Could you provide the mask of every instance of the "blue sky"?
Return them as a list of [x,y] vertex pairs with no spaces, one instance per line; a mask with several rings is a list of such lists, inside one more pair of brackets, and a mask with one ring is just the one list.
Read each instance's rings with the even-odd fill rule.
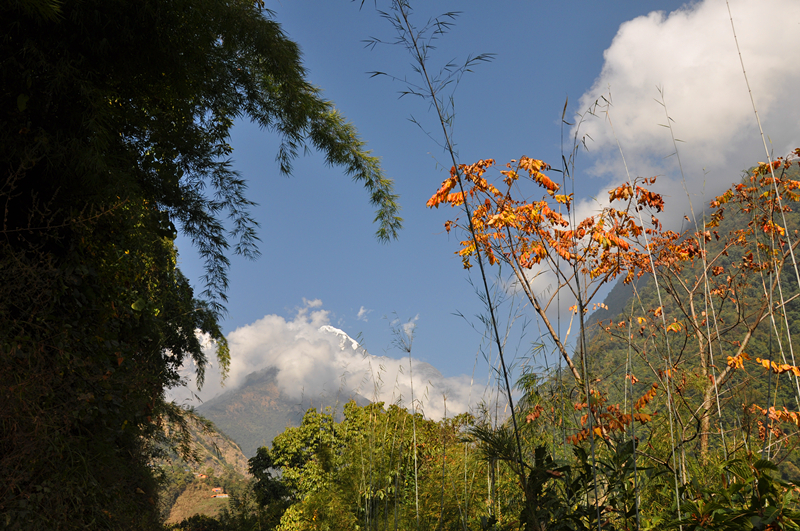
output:
[[[439,146],[439,127],[427,102],[410,96],[398,98],[405,85],[385,77],[369,77],[374,70],[417,82],[410,58],[401,46],[364,47],[370,36],[391,42],[397,37],[372,2],[322,1],[294,2],[266,2],[287,34],[301,46],[309,78],[352,121],[395,183],[406,222],[398,240],[385,245],[375,239],[374,213],[364,189],[314,153],[297,160],[292,178],[278,175],[276,137],[249,123],[236,124],[233,137],[234,165],[249,183],[249,197],[260,205],[252,211],[260,226],[262,258],[253,262],[233,258],[225,332],[234,332],[232,381],[279,356],[294,357],[308,355],[291,347],[292,332],[327,323],[358,339],[372,355],[400,359],[406,354],[393,346],[392,323],[415,322],[412,356],[436,367],[455,389],[475,377],[475,386],[484,387],[490,367],[478,353],[485,345],[477,316],[485,311],[457,257],[458,238],[443,231],[443,223],[458,214],[449,208],[430,211],[424,206],[449,171],[448,158]],[[676,1],[555,2],[428,1],[415,6],[411,21],[420,26],[441,12],[460,11],[451,32],[438,40],[429,62],[434,69],[482,53],[497,54],[463,77],[456,91],[454,136],[462,163],[493,157],[500,163],[526,155],[559,166],[561,154],[561,112],[568,97],[568,117],[572,119],[603,94],[613,102],[609,119],[589,117],[582,131],[593,138],[577,160],[576,191],[583,213],[592,213],[608,187],[625,179],[615,133],[633,175],[658,175],[668,203],[668,217],[677,224],[689,207],[674,154],[662,103],[666,103],[675,128],[688,192],[697,208],[738,177],[739,171],[765,158],[724,0],[709,0],[688,4]],[[730,6],[751,85],[771,149],[779,156],[800,145],[797,60],[800,56],[800,5],[794,0],[731,1]],[[523,338],[515,336],[509,352],[521,364],[540,337],[530,309],[520,310],[531,321]],[[198,285],[203,267],[189,242],[179,238],[180,267]],[[286,389],[303,386],[304,374],[285,368],[283,384]],[[273,334],[282,334],[281,351],[260,351],[252,345],[268,345]],[[206,398],[220,390],[214,382],[207,384]],[[261,334],[246,333],[259,319]],[[538,288],[547,289],[547,277],[541,277]],[[573,132],[565,128],[569,150]]]

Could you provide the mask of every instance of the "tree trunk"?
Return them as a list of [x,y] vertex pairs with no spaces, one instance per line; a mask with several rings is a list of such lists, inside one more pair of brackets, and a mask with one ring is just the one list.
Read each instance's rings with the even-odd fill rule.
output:
[[707,460],[709,449],[709,438],[711,426],[710,420],[712,415],[712,409],[714,394],[714,384],[710,383],[706,388],[703,395],[703,403],[700,412],[700,456],[702,463]]

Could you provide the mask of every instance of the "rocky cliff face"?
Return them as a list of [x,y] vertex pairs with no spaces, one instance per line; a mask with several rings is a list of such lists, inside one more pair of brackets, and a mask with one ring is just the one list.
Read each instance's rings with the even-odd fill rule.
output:
[[251,478],[248,469],[248,463],[238,444],[217,427],[215,433],[204,433],[198,426],[194,425],[189,427],[192,433],[193,449],[198,458],[196,462],[185,462],[172,452],[167,458],[156,460],[153,464],[161,470],[164,479],[159,495],[160,511],[168,521],[174,523],[195,514],[215,515],[223,507],[227,506],[227,499],[211,497],[217,493],[211,490],[218,487],[226,493],[247,483]]
[[230,469],[243,476],[249,477],[247,458],[238,444],[224,432],[210,433],[203,433],[195,429],[193,434],[201,461],[191,467],[204,471],[210,467],[216,476],[220,476]]

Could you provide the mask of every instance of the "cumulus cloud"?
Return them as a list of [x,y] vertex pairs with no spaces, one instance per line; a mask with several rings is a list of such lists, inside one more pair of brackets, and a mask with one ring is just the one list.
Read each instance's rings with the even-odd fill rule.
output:
[[[410,408],[412,403],[428,417],[436,419],[444,416],[445,402],[448,416],[466,411],[484,398],[484,388],[473,384],[470,376],[445,377],[431,365],[416,359],[371,356],[354,340],[330,324],[329,314],[318,300],[304,301],[304,305],[290,321],[278,315],[268,315],[249,325],[236,329],[228,335],[231,354],[230,374],[224,389],[219,383],[219,371],[213,363],[207,372],[206,383],[201,391],[197,391],[193,378],[194,367],[185,367],[184,376],[188,382],[187,387],[173,390],[170,397],[180,402],[186,401],[190,392],[196,394],[203,400],[208,400],[224,391],[241,385],[248,374],[270,367],[278,369],[277,380],[282,393],[293,399],[299,399],[304,395],[335,397],[343,393],[345,399],[354,392],[371,400],[396,403]],[[404,332],[411,334],[418,316],[403,326]],[[212,360],[213,355],[209,349],[208,356]]]
[[314,308],[321,307],[323,302],[319,299],[308,300],[304,298],[303,297],[303,302],[306,307],[310,308]]
[[[593,86],[580,98],[580,110],[585,111],[604,95],[611,103],[608,114],[601,113],[580,125],[578,136],[588,134],[587,144],[593,159],[589,174],[602,178],[596,189],[599,202],[584,199],[579,208],[584,215],[601,208],[605,190],[627,180],[616,140],[621,146],[632,177],[660,175],[655,190],[665,194],[673,225],[689,210],[669,129],[667,111],[678,143],[678,152],[695,209],[703,208],[712,197],[740,178],[741,171],[766,159],[725,2],[704,0],[670,13],[654,12],[624,23],[604,55],[604,65]],[[763,127],[775,156],[784,155],[800,144],[800,109],[796,97],[800,71],[794,66],[800,58],[800,3],[795,0],[730,1],[730,7],[744,63]]]

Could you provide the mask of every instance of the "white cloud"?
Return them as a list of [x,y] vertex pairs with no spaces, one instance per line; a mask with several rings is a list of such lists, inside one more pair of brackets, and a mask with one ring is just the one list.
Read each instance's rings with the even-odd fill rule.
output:
[[[228,389],[239,386],[248,374],[269,367],[278,368],[278,382],[281,392],[292,398],[298,399],[303,395],[325,395],[334,398],[341,390],[346,394],[353,391],[371,400],[402,404],[408,408],[412,402],[412,388],[414,403],[430,418],[440,418],[444,413],[444,394],[448,416],[469,410],[470,406],[478,403],[485,394],[483,387],[474,387],[470,376],[445,377],[432,366],[419,360],[406,357],[398,359],[370,355],[342,331],[330,326],[328,312],[321,308],[321,301],[305,301],[292,321],[276,315],[268,315],[252,324],[237,329],[228,335],[231,354],[230,374],[224,389],[219,385],[219,372],[215,365],[207,369],[206,384],[198,393],[191,377],[195,367],[185,367],[184,374],[190,382],[187,389],[174,389],[170,397],[180,402],[186,399],[189,389],[205,401]],[[417,317],[401,326],[406,333],[412,333]],[[214,355],[209,351],[209,360]]]
[[419,313],[414,318],[409,320],[401,325],[400,325],[402,330],[405,335],[411,337],[416,329],[416,324],[419,319]]
[[321,307],[323,302],[319,299],[308,300],[304,298],[302,299],[304,304],[304,305],[310,308]]
[[374,310],[368,309],[367,309],[363,306],[361,306],[357,314],[356,320],[361,320],[365,322],[369,321],[368,320],[366,316]]
[[[658,124],[667,124],[665,108],[654,100],[665,102],[676,136],[687,185],[696,209],[705,207],[710,199],[740,177],[741,171],[766,158],[738,55],[725,1],[705,0],[671,13],[657,12],[624,23],[604,55],[604,66],[593,86],[580,100],[580,109],[585,110],[610,89],[611,99],[610,115],[588,120],[581,126],[580,134],[586,134],[593,165],[589,173],[603,178],[597,189],[598,200],[604,201],[605,191],[626,179],[614,134],[618,139],[633,177],[661,175],[654,190],[664,194],[671,220],[678,220],[688,211],[669,129]],[[731,11],[750,85],[765,132],[771,141],[775,156],[784,155],[800,144],[800,108],[797,104],[797,87],[800,83],[800,71],[796,67],[800,54],[800,3],[795,0],[730,1]],[[600,207],[591,201],[584,201],[578,206],[585,214]]]

